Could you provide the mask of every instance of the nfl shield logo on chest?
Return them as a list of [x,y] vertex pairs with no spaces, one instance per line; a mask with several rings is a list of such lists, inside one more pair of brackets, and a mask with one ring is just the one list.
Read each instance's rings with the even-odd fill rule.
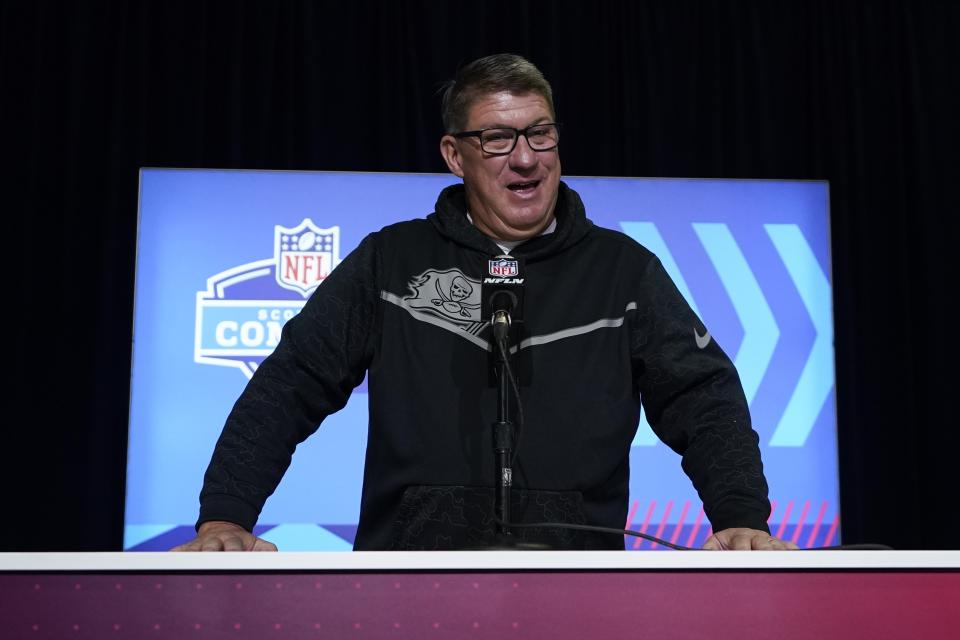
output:
[[517,260],[507,257],[499,257],[488,261],[488,271],[491,276],[500,277],[512,277],[519,274],[519,268]]

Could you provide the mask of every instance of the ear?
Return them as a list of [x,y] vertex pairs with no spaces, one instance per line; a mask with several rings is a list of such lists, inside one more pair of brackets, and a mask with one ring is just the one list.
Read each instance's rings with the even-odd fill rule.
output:
[[457,139],[448,134],[442,137],[440,143],[440,152],[451,172],[458,177],[463,178],[464,174],[461,162],[462,160],[457,143]]

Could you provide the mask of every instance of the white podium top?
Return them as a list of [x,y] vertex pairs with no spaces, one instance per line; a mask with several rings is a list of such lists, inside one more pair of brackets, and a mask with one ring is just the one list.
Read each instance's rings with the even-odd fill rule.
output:
[[642,552],[608,551],[350,552],[235,552],[183,553],[161,552],[31,553],[0,553],[0,572],[194,572],[198,571],[273,572],[302,571],[306,572],[483,571],[626,571],[748,570],[752,571],[819,570],[960,570],[960,551],[934,551],[658,551]]

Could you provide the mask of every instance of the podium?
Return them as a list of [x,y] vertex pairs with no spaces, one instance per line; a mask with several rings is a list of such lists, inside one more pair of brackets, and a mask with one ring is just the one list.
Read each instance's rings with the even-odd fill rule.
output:
[[107,553],[0,553],[0,635],[4,638],[155,638],[159,639],[324,638],[431,638],[584,639],[606,637],[693,638],[722,637],[780,639],[823,637],[954,637],[960,627],[960,551],[634,552],[590,552]]

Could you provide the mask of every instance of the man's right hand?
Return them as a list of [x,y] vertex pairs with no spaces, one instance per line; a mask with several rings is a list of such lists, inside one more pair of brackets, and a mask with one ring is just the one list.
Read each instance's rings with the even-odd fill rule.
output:
[[234,523],[223,521],[207,521],[200,525],[196,538],[182,545],[175,547],[170,551],[277,551],[277,547],[272,543],[257,537],[240,526]]

